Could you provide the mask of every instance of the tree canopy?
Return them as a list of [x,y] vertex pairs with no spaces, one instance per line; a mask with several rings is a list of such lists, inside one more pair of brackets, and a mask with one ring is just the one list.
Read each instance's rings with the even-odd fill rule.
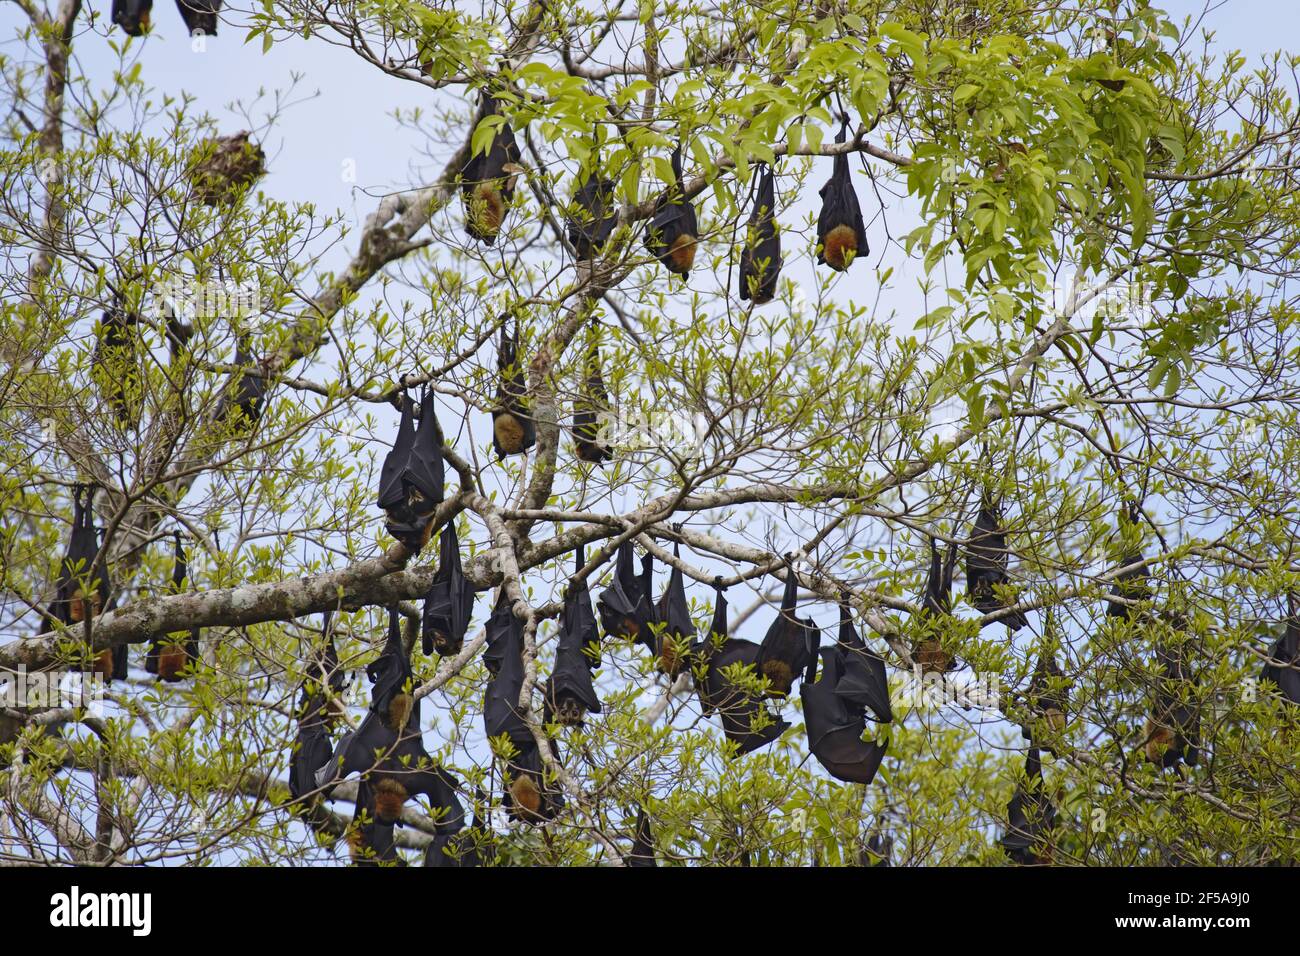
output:
[[[1252,61],[1145,0],[843,0],[837,1],[359,0],[241,4],[16,0],[5,9],[0,226],[0,667],[23,674],[86,672],[112,678],[97,706],[0,695],[0,862],[861,865],[1293,865],[1300,850],[1300,565],[1295,477],[1300,471],[1300,164],[1294,55]],[[276,135],[331,137],[295,126],[292,88],[243,113],[151,82],[142,47],[242,43],[340,54],[423,105],[393,115],[394,144],[414,142],[410,181],[353,217],[270,189]]]

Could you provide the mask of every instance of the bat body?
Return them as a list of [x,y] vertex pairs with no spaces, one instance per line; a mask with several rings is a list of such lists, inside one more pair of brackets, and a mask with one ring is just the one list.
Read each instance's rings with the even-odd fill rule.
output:
[[190,35],[217,35],[218,16],[222,6],[222,0],[176,0],[176,4]]
[[334,752],[328,729],[329,715],[324,695],[320,693],[307,695],[304,687],[304,700],[300,707],[297,732],[290,761],[289,788],[292,798],[298,800],[317,789],[316,776],[323,769],[328,767]]
[[[1002,610],[1006,605],[994,589],[1007,587],[1010,579],[1007,572],[1009,557],[1005,532],[1001,528],[997,507],[989,497],[985,496],[970,534],[966,559],[967,588],[968,598],[973,606],[985,615]],[[1023,614],[1017,611],[1000,619],[1013,632],[1028,624]]]
[[[361,832],[382,841],[390,840],[392,826],[398,825],[405,802],[416,795],[426,795],[436,816],[439,833],[455,833],[464,826],[464,813],[456,794],[459,784],[455,777],[433,762],[422,742],[419,704],[412,694],[413,681],[397,618],[396,608],[390,610],[389,634],[384,650],[366,669],[373,684],[371,706],[356,730],[344,735],[331,758],[315,771],[314,784],[329,793],[335,783],[355,773],[362,775],[357,806],[373,818],[373,830]],[[324,711],[318,708],[315,713],[324,720]]]
[[[728,637],[727,605],[720,586],[715,597],[715,611],[710,635],[695,648],[695,656],[704,674],[695,684],[704,714],[718,713],[726,739],[738,746],[734,756],[738,757],[770,744],[791,726],[788,722],[767,710],[761,697],[748,693],[724,672],[738,665],[755,671],[761,647],[753,642]],[[760,710],[763,714],[762,727],[757,727]]]
[[516,321],[512,335],[508,330],[507,322],[503,319],[498,349],[498,383],[497,406],[492,410],[494,447],[499,459],[525,452],[536,443],[535,425],[529,414],[524,371],[519,359],[519,329]]
[[444,657],[457,655],[460,651],[471,619],[475,593],[473,587],[464,576],[454,520],[446,525],[441,533],[439,566],[425,599],[422,617],[422,644],[425,655],[435,652]]
[[818,639],[815,628],[795,616],[797,593],[797,576],[792,566],[787,565],[785,586],[782,603],[777,618],[770,627],[762,642],[757,663],[759,672],[770,681],[769,696],[785,696],[789,694],[795,678],[814,662]]
[[[1120,516],[1119,523],[1120,537],[1125,546],[1120,561],[1120,566],[1125,567],[1143,560],[1144,556],[1141,549],[1139,524],[1142,515],[1140,506],[1135,502],[1131,502]],[[1131,601],[1150,601],[1149,572],[1143,567],[1123,572],[1116,577],[1110,592],[1112,598],[1119,598]],[[1122,601],[1110,600],[1107,604],[1107,616],[1127,620],[1132,616],[1133,607]]]
[[758,190],[747,228],[745,242],[741,252],[739,274],[739,296],[741,300],[750,300],[755,305],[766,304],[774,298],[782,264],[779,233],[775,218],[774,176],[770,167],[765,165],[760,175]]
[[1026,761],[1026,781],[1019,784],[1008,806],[1008,827],[1000,841],[1003,850],[1013,862],[1023,865],[1038,865],[1051,863],[1051,848],[1044,843],[1056,820],[1055,807],[1045,792],[1039,750],[1030,748]]
[[99,335],[92,361],[102,390],[119,423],[127,425],[138,419],[139,385],[139,372],[136,366],[135,346],[139,316],[117,306],[104,312],[99,325]]
[[815,682],[817,663],[815,657],[808,665],[800,689],[810,750],[826,770],[837,780],[867,785],[873,781],[888,745],[863,741],[868,709],[882,722],[892,721],[884,662],[868,649],[854,627],[847,605],[841,604],[840,638],[834,646],[821,649],[822,677]]
[[588,174],[581,182],[573,196],[571,204],[572,213],[566,224],[568,239],[575,249],[575,256],[578,261],[591,261],[601,251],[611,235],[618,220],[613,201],[615,185],[611,179]]
[[[592,681],[591,671],[600,666],[599,632],[585,581],[570,584],[565,597],[554,667],[545,689],[546,723],[554,721],[566,725],[581,726],[586,713],[600,713],[602,709]],[[576,571],[585,564],[583,547],[576,550]]]
[[672,168],[675,180],[659,197],[651,224],[644,241],[646,247],[670,272],[686,277],[693,265],[698,243],[698,224],[695,206],[682,196],[682,178],[681,145],[672,154]]
[[1034,714],[1029,724],[1022,727],[1022,736],[1031,741],[1031,746],[1045,749],[1055,757],[1060,756],[1052,741],[1063,734],[1068,723],[1068,694],[1064,688],[1052,686],[1060,683],[1064,675],[1052,654],[1045,652],[1040,658],[1030,683],[1028,703]]
[[250,428],[259,421],[269,387],[263,370],[253,355],[248,339],[241,335],[237,339],[235,363],[241,369],[232,380],[222,398],[216,416],[217,420],[230,423],[237,428]]
[[614,579],[598,598],[597,608],[602,628],[608,636],[644,644],[654,650],[652,627],[656,617],[646,583],[647,569],[652,574],[650,554],[645,555],[642,575],[638,578],[633,569],[634,553],[631,541],[624,541],[619,548]]
[[[199,629],[191,628],[183,640],[177,642],[176,635],[169,635],[165,638],[155,638],[146,656],[145,668],[147,672],[155,674],[163,681],[176,682],[184,679],[186,669],[199,660]],[[183,592],[188,573],[188,561],[181,541],[180,532],[175,532],[174,537],[174,556],[171,592],[177,594]]]
[[[110,597],[112,586],[106,567],[96,567],[102,544],[102,529],[95,527],[93,515],[94,486],[76,485],[74,489],[74,512],[69,544],[61,563],[56,585],[56,595],[50,610],[50,617],[68,627],[82,630],[85,623],[104,611],[112,609]],[[126,679],[128,672],[127,646],[123,644],[99,652],[93,657],[91,670],[110,682],[114,679]]]
[[265,174],[265,154],[259,145],[251,141],[248,130],[206,141],[200,146],[199,156],[191,172],[191,183],[196,200],[207,206],[217,206],[238,202],[255,182]]
[[532,824],[543,823],[555,817],[564,806],[563,795],[546,783],[540,751],[518,706],[523,685],[523,625],[515,616],[509,599],[503,588],[487,628],[487,645],[483,659],[491,674],[484,702],[484,723],[488,738],[508,737],[514,754],[504,758],[505,805],[511,818]]
[[[657,616],[663,627],[657,638],[656,656],[658,669],[674,680],[688,664],[690,651],[696,640],[696,628],[690,614],[685,592],[683,574],[679,567],[673,566],[669,583],[659,602]],[[680,544],[674,543],[674,556],[680,558]]]
[[149,30],[152,0],[113,0],[111,12],[111,18],[113,23],[121,27],[129,36],[137,37]]
[[[941,555],[936,539],[929,538],[930,559],[925,588],[922,598],[922,615],[930,628],[937,629],[943,626],[941,622],[950,617],[952,584],[957,552],[955,548],[950,547],[945,555]],[[913,646],[913,657],[924,673],[943,673],[956,667],[954,656],[944,649],[940,640],[936,636],[923,638]]]
[[574,406],[573,432],[576,456],[584,462],[599,465],[613,457],[611,447],[602,441],[602,420],[609,412],[609,402],[600,367],[600,355],[598,345],[593,341],[588,354],[585,381]]
[[386,512],[386,528],[393,537],[414,552],[422,550],[432,533],[433,517],[445,493],[445,473],[442,455],[443,437],[436,415],[433,390],[427,389],[421,401],[419,426],[412,423],[412,402],[402,395],[402,414],[393,448],[386,457],[381,470],[377,506]]
[[[865,227],[857,196],[852,183],[847,155],[842,153],[834,157],[832,176],[820,190],[822,205],[818,221],[818,262],[838,271],[845,271],[857,257],[866,255],[869,251]],[[836,143],[846,142],[847,126],[845,122],[836,137]]]
[[643,807],[638,807],[635,835],[631,851],[625,859],[625,865],[629,867],[657,867],[653,832],[650,819]]
[[[513,197],[519,175],[523,170],[520,153],[511,126],[506,122],[498,128],[486,153],[475,153],[461,169],[461,187],[466,216],[465,229],[470,237],[489,246],[494,245]],[[499,115],[496,99],[487,97],[482,112],[484,117]]]
[[1144,727],[1145,752],[1148,760],[1163,769],[1176,768],[1180,762],[1195,767],[1199,757],[1199,716],[1194,700],[1190,699],[1190,691],[1196,684],[1183,658],[1181,650],[1158,646],[1156,651],[1159,673],[1154,711],[1146,720]]
[[1274,683],[1283,698],[1293,704],[1300,705],[1300,625],[1293,613],[1287,618],[1284,634],[1270,648],[1267,661],[1261,673],[1261,680]]
[[865,643],[858,633],[846,604],[840,604],[841,621],[837,647],[842,668],[835,687],[835,694],[853,708],[869,711],[876,721],[889,724],[893,719],[886,669],[883,659]]
[[384,864],[401,864],[401,857],[397,854],[394,839],[394,825],[381,823],[375,816],[375,796],[369,782],[363,778],[359,784],[353,819],[347,837],[350,861],[356,866],[376,866]]

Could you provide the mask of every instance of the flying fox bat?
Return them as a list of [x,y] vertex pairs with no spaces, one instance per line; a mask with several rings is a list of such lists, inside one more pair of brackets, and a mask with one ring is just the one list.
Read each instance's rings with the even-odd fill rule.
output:
[[[1001,528],[997,507],[989,495],[985,494],[975,522],[971,530],[966,559],[967,589],[970,603],[983,614],[991,614],[1007,606],[995,591],[1007,586],[1010,580],[1007,571],[1009,556],[1005,532]],[[999,619],[1013,632],[1028,624],[1022,612],[1016,611]]]
[[409,656],[405,649],[397,607],[389,608],[389,623],[386,643],[380,655],[365,668],[372,687],[369,710],[377,715],[388,729],[395,733],[406,725],[415,705],[413,693],[414,679]]
[[[463,166],[461,172],[461,187],[466,216],[465,229],[468,236],[489,246],[494,245],[513,197],[519,175],[523,172],[520,153],[510,124],[504,121],[497,129],[486,152],[475,152]],[[500,115],[497,101],[494,97],[485,96],[482,111],[483,118]]]
[[386,528],[390,535],[414,552],[422,550],[432,533],[433,518],[445,492],[445,474],[442,456],[443,436],[437,419],[433,391],[427,388],[420,404],[420,419],[418,427],[412,424],[412,402],[404,394],[401,399],[402,410],[398,433],[392,449],[386,457],[381,470],[377,504],[387,515]]
[[612,234],[617,223],[617,214],[614,204],[615,183],[610,179],[593,173],[589,173],[583,177],[573,195],[570,207],[572,211],[566,223],[568,239],[575,249],[576,258],[579,262],[592,260],[599,254]]
[[[585,713],[600,713],[602,709],[591,678],[591,671],[600,666],[599,634],[586,582],[575,580],[566,591],[554,667],[545,689],[546,714],[544,719],[548,723],[555,722],[572,726],[582,726]],[[581,546],[576,551],[576,571],[585,565],[584,550]]]
[[837,649],[841,651],[843,671],[837,682],[835,693],[852,708],[869,710],[874,720],[889,724],[893,719],[886,669],[883,659],[866,644],[856,630],[846,601],[840,605],[840,627]]
[[674,181],[658,198],[654,215],[644,241],[645,246],[670,272],[686,277],[693,265],[698,243],[698,223],[694,205],[682,196],[682,177],[681,144],[673,152],[671,162]]
[[[869,251],[865,227],[857,196],[852,183],[847,153],[834,156],[832,176],[820,190],[822,205],[818,222],[818,263],[827,265],[837,271],[845,271],[857,257],[866,255]],[[845,143],[847,136],[848,124],[846,119],[835,139],[835,143]]]
[[[74,514],[68,547],[62,560],[56,586],[56,597],[51,606],[50,617],[70,628],[84,629],[84,623],[102,612],[111,609],[110,594],[112,587],[107,568],[96,564],[103,545],[103,530],[94,524],[93,505],[95,490],[93,485],[75,485],[73,492]],[[95,656],[92,669],[107,681],[126,678],[128,671],[127,645],[122,644],[110,649],[105,649]]]
[[176,4],[190,34],[216,36],[217,32],[218,15],[222,7],[222,0],[176,0]]
[[1268,659],[1261,673],[1261,680],[1271,682],[1277,687],[1283,698],[1293,704],[1300,705],[1300,621],[1297,621],[1294,595],[1288,595],[1289,612],[1283,635],[1269,648]]
[[380,822],[375,815],[375,795],[367,779],[362,778],[358,785],[358,793],[352,821],[347,836],[349,855],[352,864],[359,867],[378,866],[384,864],[400,865],[402,861],[396,850],[394,835],[394,824]]
[[779,233],[775,217],[774,175],[770,166],[764,164],[759,176],[759,185],[746,232],[745,243],[741,251],[739,275],[739,296],[741,300],[750,300],[755,305],[766,304],[774,298],[782,263]]
[[624,541],[618,549],[614,579],[598,598],[597,609],[603,629],[608,636],[642,643],[654,650],[651,624],[655,623],[655,615],[646,580],[651,559],[648,552],[644,559],[642,575],[638,577],[633,570],[634,552],[630,541]]
[[[490,739],[507,736],[514,753],[504,759],[506,784],[505,805],[511,818],[532,824],[542,823],[552,819],[564,806],[563,795],[547,784],[537,745],[518,706],[524,678],[523,661],[523,625],[515,615],[509,598],[503,588],[487,627],[487,647],[483,659],[491,675],[484,701],[484,721],[486,734]],[[551,740],[552,754],[556,752]]]
[[1190,695],[1197,682],[1184,661],[1182,650],[1159,646],[1155,650],[1159,672],[1154,711],[1145,721],[1144,732],[1146,758],[1163,769],[1177,768],[1180,762],[1192,767],[1197,764],[1199,753],[1199,717],[1195,702]]
[[656,859],[654,837],[650,819],[643,807],[638,806],[636,826],[633,843],[630,853],[624,860],[627,867],[654,867],[658,865]]
[[576,456],[582,461],[592,464],[599,465],[613,457],[611,447],[602,440],[603,420],[609,413],[609,400],[601,372],[599,346],[593,337],[588,353],[584,383],[574,404],[573,432]]
[[757,663],[761,674],[768,678],[770,684],[769,695],[783,697],[789,694],[795,678],[815,660],[816,636],[813,629],[795,616],[798,580],[792,565],[787,564],[785,587],[781,606],[777,617],[770,627],[761,644]]
[[1068,693],[1062,684],[1063,674],[1053,655],[1047,650],[1040,657],[1030,683],[1028,703],[1033,715],[1028,723],[1022,727],[1022,734],[1033,746],[1045,749],[1055,757],[1060,755],[1051,742],[1063,733],[1068,722]]
[[129,36],[137,37],[149,30],[152,0],[113,0],[111,11],[111,18],[113,23],[121,27]]
[[120,424],[126,427],[138,419],[139,389],[139,374],[136,364],[135,344],[138,334],[139,315],[116,306],[104,311],[99,326],[99,334],[92,362],[101,389]]
[[[656,636],[658,646],[656,652],[658,669],[673,680],[688,666],[690,650],[696,639],[696,626],[691,618],[685,592],[683,574],[680,568],[674,564],[671,573],[669,583],[658,604],[657,618],[663,625],[662,632]],[[680,559],[680,544],[674,542],[674,556]]]
[[[932,536],[929,540],[930,560],[925,589],[922,599],[922,616],[928,630],[936,631],[942,628],[942,622],[950,616],[952,599],[951,594],[954,569],[958,550],[951,545],[942,557],[936,541]],[[913,657],[925,673],[943,673],[956,667],[954,656],[943,648],[939,635],[935,634],[918,642],[913,649]]]
[[512,335],[508,330],[508,323],[503,316],[498,351],[498,384],[497,403],[492,412],[494,446],[499,459],[525,452],[536,443],[535,424],[530,416],[524,372],[519,353],[519,327],[516,319]]
[[435,652],[443,657],[454,656],[460,652],[471,619],[475,594],[473,587],[464,575],[460,557],[458,540],[454,520],[445,525],[441,533],[439,565],[425,599],[422,618],[422,647],[426,655]]
[[236,345],[235,363],[242,370],[234,375],[222,397],[215,417],[219,421],[229,422],[241,428],[248,428],[256,424],[260,418],[268,389],[268,383],[263,369],[252,354],[250,342],[246,336],[238,335]]
[[[147,672],[155,674],[163,681],[176,682],[184,679],[186,669],[199,660],[198,628],[191,628],[184,641],[178,642],[171,637],[153,640],[146,657],[145,668]],[[188,573],[188,562],[179,532],[174,532],[174,551],[171,593],[183,592]]]
[[330,715],[324,694],[319,692],[307,696],[299,708],[298,727],[290,763],[289,788],[291,797],[297,801],[317,789],[316,776],[323,769],[327,768],[334,754],[332,742],[328,730]]
[[753,672],[761,649],[755,642],[728,637],[727,604],[720,585],[715,585],[716,592],[714,617],[709,637],[697,644],[695,656],[704,675],[695,683],[704,715],[718,714],[727,740],[738,746],[734,756],[738,757],[770,744],[791,726],[788,722],[768,710],[761,697],[748,693],[726,674],[738,665]]
[[1008,828],[1000,841],[1002,848],[1013,862],[1023,865],[1051,864],[1052,850],[1045,842],[1056,821],[1055,806],[1045,793],[1039,751],[1032,747],[1027,754],[1025,770],[1026,782],[1019,783],[1008,807]]
[[[1111,599],[1107,604],[1106,616],[1128,620],[1131,616],[1133,608],[1126,601],[1150,601],[1149,573],[1146,566],[1123,572],[1116,577],[1110,591]],[[1140,524],[1142,513],[1140,505],[1135,501],[1130,501],[1119,517],[1118,527],[1122,550],[1119,566],[1124,567],[1143,561]]]
[[866,697],[879,697],[880,687],[871,687],[869,696],[856,688],[842,688],[846,672],[845,658],[854,652],[841,644],[821,649],[823,671],[821,679],[816,681],[817,663],[815,658],[808,664],[801,683],[800,691],[810,751],[835,779],[867,785],[873,781],[887,748],[887,743],[864,742]]

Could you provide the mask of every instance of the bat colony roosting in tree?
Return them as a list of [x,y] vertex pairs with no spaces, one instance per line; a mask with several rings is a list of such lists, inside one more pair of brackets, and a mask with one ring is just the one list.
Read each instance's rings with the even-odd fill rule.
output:
[[[888,740],[865,740],[868,724],[893,722],[884,660],[858,634],[847,597],[841,605],[838,639],[826,646],[811,619],[798,617],[799,574],[788,559],[779,610],[760,644],[730,636],[721,578],[715,587],[712,625],[700,634],[691,616],[677,540],[667,588],[654,600],[654,560],[647,549],[637,573],[634,545],[624,538],[616,547],[614,574],[593,605],[586,578],[575,574],[565,588],[552,669],[544,688],[544,725],[578,726],[603,710],[592,677],[602,664],[602,639],[641,645],[668,680],[690,673],[704,714],[718,717],[734,758],[769,745],[792,727],[766,701],[786,701],[798,681],[809,751],[839,781],[871,785],[886,753]],[[328,800],[346,777],[359,776],[351,853],[358,864],[399,860],[393,838],[407,800],[423,794],[435,812],[437,834],[424,859],[429,866],[474,865],[487,860],[486,795],[476,792],[474,824],[466,829],[459,782],[424,750],[411,652],[393,607],[384,649],[366,669],[372,686],[370,706],[359,726],[332,743],[344,684],[328,616],[299,695],[288,788],[295,801]],[[505,808],[513,819],[543,826],[566,807],[565,795],[549,764],[559,757],[553,737],[538,741],[523,705],[525,631],[514,600],[502,585],[486,625],[484,727],[501,766]],[[941,545],[929,537],[930,559],[912,656],[925,673],[943,673],[957,666],[950,637],[955,562],[964,555],[967,603],[983,616],[982,624],[1001,623],[1012,633],[1028,624],[1010,579],[1008,537],[1000,503],[985,490],[966,539]],[[1151,610],[1152,596],[1140,546],[1141,505],[1129,501],[1119,519],[1121,557],[1105,613],[1121,628],[1134,619],[1156,620],[1170,633],[1158,650],[1143,753],[1161,769],[1198,763],[1199,715],[1188,694],[1195,685],[1177,616]],[[444,449],[432,387],[416,403],[400,390],[397,438],[381,469],[377,500],[390,535],[415,554],[430,542],[445,495]],[[1043,777],[1039,750],[1061,756],[1068,715],[1067,681],[1052,653],[1044,651],[1027,690],[1023,732],[1029,744],[1024,776],[1007,808],[1008,826],[1000,845],[1018,863],[1049,863],[1054,808]],[[515,136],[497,98],[485,95],[479,112],[494,131],[486,149],[475,151],[459,174],[466,233],[489,247],[501,236],[523,168]],[[73,525],[49,618],[75,636],[112,605],[112,587],[92,513],[94,487],[75,488]],[[454,517],[441,525],[436,572],[424,600],[419,630],[423,654],[451,657],[462,653],[474,606],[475,590],[465,575]],[[537,443],[518,319],[500,316],[492,443],[499,458],[525,454]],[[739,257],[739,297],[757,306],[773,301],[782,264],[774,169],[759,165]],[[702,241],[695,207],[686,191],[680,142],[671,154],[672,180],[656,198],[643,245],[670,273],[688,277]],[[821,195],[816,252],[818,263],[843,272],[869,248],[846,151],[838,151]],[[591,261],[605,250],[619,222],[614,183],[599,171],[599,130],[591,160],[573,191],[565,234],[578,261]],[[233,203],[264,172],[263,152],[242,133],[208,142],[191,172],[195,195],[204,204]],[[598,466],[616,454],[597,427],[609,404],[594,330],[585,350],[573,421],[576,457]],[[245,427],[257,424],[268,386],[242,336],[235,363],[242,369],[217,416]],[[153,639],[145,667],[163,681],[181,681],[201,664],[198,629]],[[1293,605],[1282,636],[1269,650],[1262,677],[1300,706],[1300,627]],[[118,305],[102,315],[96,361],[108,368],[130,364],[137,316]],[[111,19],[134,37],[149,29],[150,1],[115,0]],[[655,865],[654,836],[646,810],[637,806],[630,865]],[[132,419],[134,386],[129,376],[105,374],[106,397],[119,421]],[[178,0],[189,30],[214,34],[220,1]],[[126,677],[125,645],[96,656],[93,668],[108,679]],[[179,532],[174,541],[172,593],[185,589],[189,564]],[[888,866],[889,848],[876,833],[865,857]],[[846,116],[834,142],[849,142]],[[586,565],[581,546],[574,553],[576,573]]]

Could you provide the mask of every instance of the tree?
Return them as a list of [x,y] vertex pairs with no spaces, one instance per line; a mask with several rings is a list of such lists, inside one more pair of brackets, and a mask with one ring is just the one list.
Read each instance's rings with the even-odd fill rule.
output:
[[[543,3],[275,2],[221,24],[269,47],[295,36],[345,47],[395,84],[419,84],[435,106],[410,122],[444,165],[432,178],[381,198],[360,227],[261,190],[258,135],[234,136],[188,97],[158,94],[131,58],[138,45],[78,1],[17,0],[22,55],[5,60],[3,275],[0,486],[6,668],[63,673],[124,652],[131,676],[110,686],[102,713],[26,698],[0,713],[1,851],[6,861],[346,861],[340,836],[375,849],[376,773],[290,798],[287,774],[301,718],[334,698],[332,741],[362,721],[371,693],[359,672],[379,656],[394,606],[421,706],[421,742],[483,821],[485,858],[499,863],[621,863],[647,819],[661,863],[1138,864],[1295,862],[1300,819],[1298,702],[1283,695],[1296,560],[1297,131],[1291,56],[1252,65],[1141,0],[1029,5],[938,0],[734,3]],[[602,708],[579,728],[557,725],[544,705],[568,591],[584,581],[599,598],[624,542],[658,566],[652,597],[680,570],[697,635],[709,634],[715,582],[725,587],[731,635],[762,641],[789,581],[830,648],[841,603],[892,674],[894,720],[867,733],[889,749],[872,784],[840,783],[812,756],[798,691],[764,704],[791,724],[774,742],[738,758],[700,703],[706,672],[681,616],[634,642],[605,634],[596,684]],[[446,492],[408,545],[389,537],[375,494],[400,411],[430,390],[441,429]],[[477,598],[467,641],[442,659],[419,648],[420,611],[451,527]],[[486,739],[484,629],[500,591],[521,632],[520,737]],[[776,258],[751,251],[752,285],[737,281],[764,172],[772,171],[782,264],[770,303],[755,305]],[[836,169],[860,202],[868,244],[840,257],[815,192]],[[537,785],[565,803],[545,825],[505,819],[502,795],[532,745]],[[448,818],[411,799],[394,838],[406,858],[448,837]],[[61,563],[84,486],[101,534],[93,562]],[[172,683],[143,671],[149,647],[180,645],[197,628],[198,657]],[[497,458],[488,414],[508,410],[536,431],[533,448]],[[122,64],[111,78],[81,71],[77,48],[113,42]],[[776,669],[727,669],[736,694],[772,694]],[[348,685],[321,684],[325,613]],[[574,409],[590,413],[576,437],[612,451],[600,465],[575,456]],[[926,577],[948,565],[958,581],[949,601]],[[173,576],[173,533],[187,548],[188,577]],[[498,341],[518,332],[518,353],[498,371]],[[112,583],[100,607],[85,596],[99,571]],[[324,268],[339,242],[351,250],[343,269]]]

